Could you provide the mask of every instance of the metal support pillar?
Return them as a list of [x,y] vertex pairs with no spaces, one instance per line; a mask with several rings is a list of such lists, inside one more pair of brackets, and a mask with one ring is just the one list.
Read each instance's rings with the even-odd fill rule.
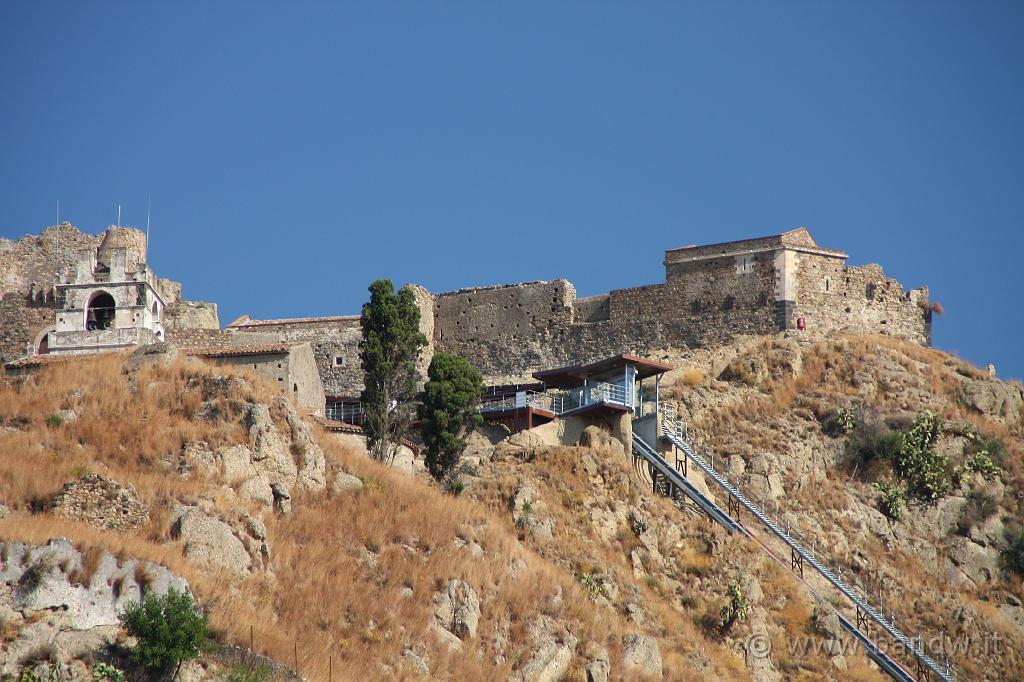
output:
[[799,554],[791,546],[791,569],[795,572],[799,572],[800,577],[804,578],[803,563],[803,557]]
[[869,629],[870,623],[866,613],[858,606],[856,610],[856,619],[857,629],[867,633]]

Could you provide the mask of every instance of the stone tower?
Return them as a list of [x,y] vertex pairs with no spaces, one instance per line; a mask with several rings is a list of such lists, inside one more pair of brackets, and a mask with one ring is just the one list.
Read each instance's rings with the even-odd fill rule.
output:
[[163,317],[166,303],[160,291],[159,281],[146,262],[146,234],[136,229],[111,226],[105,233],[99,247],[79,250],[75,271],[68,273],[59,273],[55,287],[58,301],[54,330],[48,333],[40,348],[40,352],[67,354],[99,352],[161,341],[165,335]]

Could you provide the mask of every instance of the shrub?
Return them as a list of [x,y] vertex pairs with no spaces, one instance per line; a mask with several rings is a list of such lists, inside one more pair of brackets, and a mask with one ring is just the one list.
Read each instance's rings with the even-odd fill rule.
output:
[[835,418],[835,424],[839,431],[845,434],[850,432],[856,427],[856,420],[855,413],[851,410],[843,408],[836,409]]
[[963,465],[957,466],[954,470],[954,479],[958,482],[965,480],[969,480],[970,474],[977,474],[986,480],[990,480],[997,476],[1001,473],[1001,469],[996,465],[986,450],[981,450],[973,454]]
[[859,467],[882,461],[893,462],[898,455],[902,442],[901,434],[897,431],[890,431],[887,426],[875,419],[862,419],[850,433],[850,437],[847,447],[847,454],[852,464]]
[[98,662],[94,668],[92,674],[92,682],[124,682],[125,677],[124,672],[112,665],[105,662]]
[[196,657],[209,647],[208,615],[196,605],[190,593],[177,591],[172,588],[165,595],[149,594],[140,602],[129,603],[119,617],[122,627],[139,641],[130,653],[131,660],[141,667],[153,670],[167,670],[174,666],[175,673],[182,662]]
[[251,663],[249,664],[239,664],[231,667],[228,671],[224,678],[225,682],[264,682],[272,677],[273,671],[270,666],[265,663]]
[[939,416],[929,411],[916,420],[909,430],[901,433],[901,444],[894,465],[896,474],[906,483],[908,496],[925,503],[932,502],[944,495],[950,489],[950,480],[947,472],[948,464],[947,458],[933,449],[941,431],[942,422]]
[[1018,528],[1007,531],[1006,536],[1007,544],[1001,552],[1001,557],[1005,568],[1024,578],[1024,529]]
[[901,483],[883,482],[874,483],[874,488],[880,493],[879,508],[888,518],[897,521],[901,519],[906,508],[907,502],[907,494],[906,489]]
[[727,603],[720,608],[720,627],[723,632],[731,628],[735,622],[745,620],[749,609],[749,605],[741,585],[741,576],[736,576],[729,583],[727,590]]
[[607,597],[607,593],[605,584],[608,579],[603,575],[599,573],[582,573],[579,578],[580,583],[587,592],[590,598],[595,600],[599,597]]
[[973,490],[967,497],[967,501],[962,509],[960,518],[958,522],[957,532],[962,535],[967,535],[971,529],[995,514],[998,508],[996,501],[992,496]]
[[47,416],[45,421],[47,425],[52,428],[58,428],[62,426],[64,421],[62,416],[59,414],[52,414]]
[[677,380],[678,385],[690,387],[702,384],[705,380],[705,375],[701,370],[694,368],[687,368],[682,371]]

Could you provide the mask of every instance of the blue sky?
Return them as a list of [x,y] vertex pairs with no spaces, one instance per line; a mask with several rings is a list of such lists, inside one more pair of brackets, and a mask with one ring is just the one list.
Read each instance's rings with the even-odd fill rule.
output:
[[851,263],[879,262],[907,287],[928,283],[947,313],[935,322],[934,344],[1014,378],[1024,376],[1021,253],[1024,242],[1024,2],[523,2],[199,3],[3,2],[0,9],[0,236],[15,238],[54,223],[57,199],[64,218],[93,233],[114,221],[121,203],[124,224],[145,224],[146,196],[152,196],[152,262],[160,275],[184,282],[186,297],[218,302],[224,324],[244,313],[256,318],[357,313],[372,279],[383,276],[441,291],[476,285],[565,277],[584,295],[662,280],[663,250],[685,244],[738,239],[807,225],[822,245],[848,250]]

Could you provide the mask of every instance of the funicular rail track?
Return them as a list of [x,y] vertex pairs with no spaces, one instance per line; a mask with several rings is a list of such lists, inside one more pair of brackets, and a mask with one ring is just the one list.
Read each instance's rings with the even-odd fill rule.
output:
[[[802,566],[806,563],[851,601],[856,608],[857,617],[856,624],[834,608],[841,626],[888,675],[902,682],[930,679],[932,675],[946,682],[961,679],[947,663],[939,664],[919,644],[905,634],[877,608],[873,607],[867,598],[866,592],[862,595],[848,585],[790,532],[766,514],[735,485],[700,456],[689,442],[684,426],[669,416],[663,420],[662,435],[737,503],[736,510],[741,506],[790,549],[792,557],[790,568],[801,567],[798,577],[808,590],[822,602],[830,606],[802,577]],[[699,490],[658,453],[657,449],[634,433],[633,438],[633,453],[647,462],[653,476],[663,476],[665,480],[692,500],[700,510],[731,532],[738,532],[758,543],[764,551],[781,563],[787,563],[749,531],[731,514],[724,510]],[[917,673],[913,674],[866,632],[871,620],[915,658]]]

